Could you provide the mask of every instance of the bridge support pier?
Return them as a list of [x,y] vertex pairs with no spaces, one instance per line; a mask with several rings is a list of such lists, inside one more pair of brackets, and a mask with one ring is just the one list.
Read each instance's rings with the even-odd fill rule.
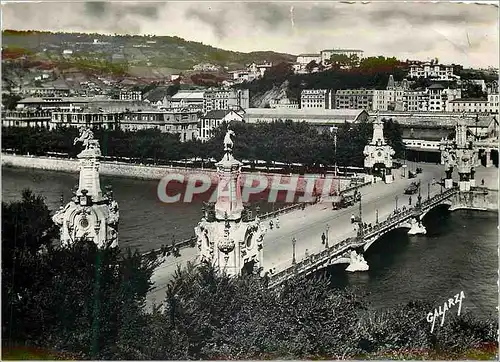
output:
[[422,235],[426,234],[426,230],[425,226],[423,226],[422,222],[416,218],[412,218],[409,220],[410,226],[411,226],[409,232],[408,230],[408,235],[415,235],[422,234]]
[[369,270],[369,268],[368,264],[362,255],[357,253],[356,251],[351,251],[350,256],[350,263],[348,267],[347,266],[346,271],[352,272],[361,271],[365,271]]

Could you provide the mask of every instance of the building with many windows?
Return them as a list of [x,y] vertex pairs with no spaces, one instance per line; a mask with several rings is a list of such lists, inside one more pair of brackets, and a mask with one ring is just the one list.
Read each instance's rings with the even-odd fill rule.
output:
[[330,59],[332,55],[345,55],[349,57],[354,55],[358,57],[359,59],[363,58],[363,56],[364,52],[362,50],[352,49],[326,49],[328,50],[323,50],[320,52],[321,62],[324,64],[329,63]]
[[238,112],[233,110],[213,110],[206,113],[207,114],[200,118],[199,137],[202,141],[206,141],[211,138],[215,129],[225,122],[228,123],[235,121],[239,122],[243,121],[244,117],[243,114],[245,113],[242,111]]
[[490,104],[487,99],[474,99],[458,98],[460,99],[455,99],[449,102],[449,107],[451,112],[460,113],[490,113],[491,111]]
[[170,98],[171,107],[177,109],[186,109],[198,111],[204,114],[213,110],[222,110],[234,108],[248,108],[250,100],[248,89],[210,89],[202,91],[188,90],[182,90],[180,91]]
[[240,108],[244,109],[249,108],[249,104],[250,98],[248,89],[231,89],[223,90],[217,89],[215,90],[208,90],[204,92],[203,114],[215,110],[225,110],[235,108]]
[[316,109],[312,108],[308,109],[281,109],[259,108],[248,108],[245,113],[244,118],[246,122],[251,123],[283,121],[289,120],[293,122],[306,122],[317,127],[321,131],[331,129],[332,126],[336,126],[346,123],[358,122],[368,120],[369,116],[365,110],[361,109]]
[[301,91],[301,100],[300,105],[301,109],[331,109],[335,107],[334,98],[335,100],[335,91],[331,90],[321,89],[305,89]]
[[459,79],[460,77],[454,74],[454,69],[453,65],[445,65],[430,63],[431,62],[425,63],[416,62],[410,65],[410,70],[408,76],[410,78],[427,78],[439,81],[450,81]]
[[349,90],[337,90],[335,93],[335,109],[358,109],[373,110],[373,104],[374,90],[368,89],[353,89]]
[[129,90],[127,91],[120,91],[119,99],[121,100],[140,101],[142,100],[142,93],[139,91],[133,91]]
[[500,97],[498,93],[493,93],[488,95],[488,101],[489,109],[490,113],[499,113],[499,97]]
[[313,61],[314,61],[319,64],[321,61],[321,55],[319,54],[299,54],[297,57],[296,62],[304,68],[306,65]]
[[49,128],[52,129],[60,127],[77,127],[84,126],[92,128],[101,128],[114,130],[119,129],[126,131],[136,131],[144,129],[158,129],[162,132],[179,134],[181,141],[186,141],[198,138],[198,131],[199,117],[197,111],[183,110],[168,110],[146,109],[132,109],[121,110],[110,108],[98,108],[90,107],[85,109],[77,110],[70,112],[52,112]]
[[175,109],[184,109],[195,110],[203,113],[204,105],[204,91],[185,90],[181,90],[174,95],[170,98],[171,107]]
[[2,127],[49,127],[52,112],[47,110],[34,111],[30,110],[9,110],[5,111],[2,111]]
[[461,89],[455,89],[445,88],[439,84],[433,84],[423,91],[405,91],[403,94],[403,105],[404,111],[411,112],[451,112],[450,103],[453,100],[461,97]]
[[67,87],[27,87],[19,90],[19,93],[25,96],[44,97],[68,97],[72,95],[72,90]]

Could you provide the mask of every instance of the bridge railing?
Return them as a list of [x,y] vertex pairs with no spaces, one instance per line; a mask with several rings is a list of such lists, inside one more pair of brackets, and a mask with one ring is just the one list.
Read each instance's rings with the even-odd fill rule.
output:
[[[180,242],[167,245],[165,245],[165,252],[174,252],[175,247],[179,250],[190,247],[192,247],[196,246],[197,239],[196,235],[191,237],[192,238],[186,239]],[[148,255],[152,253],[161,254],[164,250],[161,248],[156,248],[158,249],[153,249],[142,253],[143,256]]]
[[[302,207],[303,207],[302,203],[297,203],[299,204],[295,204],[281,208],[277,210],[269,212],[259,216],[260,219],[263,220],[274,218],[279,215],[288,213],[301,208]],[[310,204],[314,204],[312,203],[307,203]]]
[[269,276],[270,285],[276,285],[295,275],[300,275],[306,273],[312,266],[321,264],[325,261],[338,254],[341,253],[350,248],[354,245],[359,244],[359,240],[357,243],[357,238],[348,238],[316,254],[312,254],[293,265],[275,274]]

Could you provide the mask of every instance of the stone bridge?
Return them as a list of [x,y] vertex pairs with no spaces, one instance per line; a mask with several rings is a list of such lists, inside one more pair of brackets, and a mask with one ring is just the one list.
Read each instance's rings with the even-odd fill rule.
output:
[[415,206],[391,215],[387,219],[372,226],[361,226],[358,230],[357,236],[353,237],[347,238],[326,249],[318,253],[310,255],[298,263],[293,263],[287,268],[275,274],[269,275],[269,282],[270,286],[276,286],[296,275],[307,275],[333,264],[344,263],[349,263],[350,259],[349,254],[352,251],[357,251],[361,249],[365,251],[377,240],[386,233],[398,228],[405,228],[414,229],[413,234],[421,233],[425,233],[425,228],[422,227],[421,221],[426,214],[434,208],[440,205],[452,206],[456,197],[459,193],[458,188],[450,188],[422,202],[420,194]]

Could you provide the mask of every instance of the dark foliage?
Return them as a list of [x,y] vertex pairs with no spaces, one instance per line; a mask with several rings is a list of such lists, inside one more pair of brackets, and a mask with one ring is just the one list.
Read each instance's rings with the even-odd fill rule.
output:
[[[147,313],[144,308],[145,297],[151,286],[151,274],[158,265],[153,255],[145,257],[129,252],[123,257],[117,249],[99,250],[91,243],[78,243],[69,248],[50,248],[42,253],[21,249],[15,252],[15,265],[2,266],[2,326],[4,346],[10,342],[64,352],[77,359],[148,360],[236,359],[324,358],[336,359],[378,354],[400,355],[410,351],[443,351],[458,354],[481,343],[496,344],[498,324],[497,319],[481,320],[469,314],[459,316],[447,315],[446,323],[432,334],[425,315],[434,308],[427,303],[413,303],[384,311],[374,311],[365,304],[361,295],[353,291],[332,289],[326,278],[294,278],[277,290],[268,290],[265,279],[250,275],[232,278],[220,274],[210,267],[204,266],[195,269],[192,265],[176,273],[167,287],[163,306]],[[23,210],[13,204],[5,204],[2,220],[18,220],[18,227],[31,227],[34,235],[48,235],[53,228],[47,220],[46,206],[27,191],[23,201],[27,209],[39,209],[42,221],[30,226]],[[12,245],[11,235],[3,235],[2,245]]]
[[14,94],[4,94],[6,95],[2,95],[2,103],[6,109],[11,110],[15,109],[17,105],[17,104],[22,98],[21,96]]
[[[146,295],[151,285],[150,278],[157,263],[152,257],[144,257],[130,251],[124,257],[118,249],[98,250],[94,243],[78,243],[68,249],[50,245],[57,234],[47,209],[41,197],[34,196],[30,191],[24,191],[22,201],[2,205],[2,328],[4,341],[24,341],[31,344],[75,353],[83,358],[91,357],[112,359],[121,347],[134,348],[135,335],[146,327],[143,312]],[[40,245],[49,245],[40,251]],[[100,285],[96,289],[97,279]]]
[[[357,89],[361,88],[372,89],[385,89],[390,75],[392,74],[395,80],[401,80],[407,75],[407,64],[393,58],[375,57],[370,57],[362,60],[359,65],[345,70],[339,69],[335,69],[309,74],[294,74],[289,65],[287,69],[283,64],[273,72],[269,72],[272,68],[266,72],[263,78],[235,86],[236,87],[248,88],[253,96],[263,93],[270,90],[275,86],[280,86],[286,79],[288,83],[287,96],[294,100],[299,100],[302,89]],[[307,67],[312,70],[314,63]]]
[[[236,122],[230,125],[236,134],[235,143],[235,156],[239,159],[272,161],[290,163],[302,163],[308,166],[323,164],[333,165],[335,161],[334,134],[328,130],[320,134],[316,128],[305,123],[296,123],[289,121],[271,123],[251,124]],[[100,141],[102,152],[104,156],[127,157],[143,162],[148,159],[153,162],[170,161],[199,157],[205,159],[213,158],[220,159],[223,153],[222,144],[227,125],[223,125],[216,130],[212,139],[205,143],[197,141],[180,142],[178,135],[162,133],[157,130],[144,130],[133,132],[95,130],[94,134]],[[72,157],[76,156],[77,148],[73,146],[73,140],[77,135],[77,129],[59,129],[52,131],[44,129],[3,128],[2,137],[2,145],[4,149],[12,149],[21,154],[44,155],[48,152],[58,152],[67,153]],[[363,166],[363,147],[370,141],[372,133],[372,124],[367,121],[354,124],[345,123],[339,127],[337,141],[337,164],[351,166]],[[391,121],[386,121],[386,138],[399,154],[403,148],[399,125]]]

